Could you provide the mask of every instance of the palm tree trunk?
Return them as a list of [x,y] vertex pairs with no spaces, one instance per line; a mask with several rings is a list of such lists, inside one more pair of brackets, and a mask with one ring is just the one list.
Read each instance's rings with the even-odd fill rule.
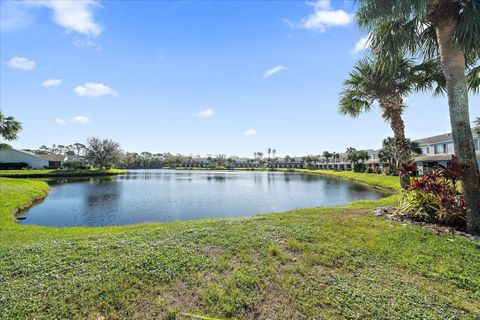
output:
[[467,208],[467,229],[469,233],[480,234],[480,174],[476,158],[469,116],[468,99],[467,89],[465,75],[465,61],[464,54],[460,46],[453,41],[457,24],[458,10],[447,16],[444,11],[443,18],[434,22],[440,53],[442,69],[446,80],[451,126],[455,153],[459,160],[466,167],[462,181],[463,194]]
[[[394,135],[396,153],[397,161],[396,165],[398,169],[409,163],[410,159],[406,142],[405,133],[405,126],[402,118],[403,106],[403,100],[400,96],[396,95],[385,98],[380,101],[380,105],[383,111],[383,117],[389,122]],[[402,188],[406,189],[410,182],[410,177],[401,172],[400,173],[400,183]]]

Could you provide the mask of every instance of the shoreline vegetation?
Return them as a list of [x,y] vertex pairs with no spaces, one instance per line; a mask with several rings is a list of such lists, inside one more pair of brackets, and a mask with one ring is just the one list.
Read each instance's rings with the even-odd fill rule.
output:
[[38,178],[61,177],[82,177],[101,176],[105,176],[122,174],[126,173],[126,170],[116,169],[103,170],[95,169],[35,169],[33,170],[0,170],[0,177],[9,178]]
[[[0,240],[2,295],[0,302],[0,318],[60,318],[79,319],[104,317],[108,319],[133,318],[188,318],[190,314],[214,318],[309,318],[321,315],[324,319],[353,318],[383,319],[388,318],[453,318],[474,319],[480,317],[480,252],[477,241],[451,234],[436,234],[430,229],[404,223],[388,221],[373,215],[374,208],[397,203],[399,192],[378,200],[359,201],[336,207],[303,208],[282,213],[262,214],[250,217],[211,219],[110,227],[84,227],[62,228],[17,225],[13,218],[16,211],[47,195],[48,184],[37,180],[0,178]],[[323,174],[398,191],[398,177],[362,173],[307,170],[302,169],[295,172]]]

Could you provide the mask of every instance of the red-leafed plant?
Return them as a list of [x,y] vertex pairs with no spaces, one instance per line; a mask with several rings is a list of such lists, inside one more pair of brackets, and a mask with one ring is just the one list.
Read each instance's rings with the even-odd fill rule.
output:
[[415,219],[427,221],[434,221],[458,227],[465,227],[466,212],[466,208],[464,200],[458,186],[458,183],[462,177],[465,168],[461,165],[456,157],[453,155],[451,160],[447,167],[437,166],[431,171],[425,173],[420,177],[415,176],[416,167],[412,165],[405,166],[399,170],[401,174],[409,175],[410,179],[410,183],[406,190],[403,192],[400,203],[400,212],[411,215]]

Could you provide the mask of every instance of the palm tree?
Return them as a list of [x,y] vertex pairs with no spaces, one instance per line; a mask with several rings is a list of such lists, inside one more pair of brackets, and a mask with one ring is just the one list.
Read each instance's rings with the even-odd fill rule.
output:
[[329,158],[333,157],[332,156],[332,154],[328,151],[324,151],[322,154],[322,156],[326,159],[326,163],[328,167]]
[[334,164],[335,164],[337,159],[339,159],[340,155],[339,153],[335,152],[334,153],[333,151],[332,156],[334,160]]
[[[395,141],[393,137],[388,137],[382,141],[382,147],[379,152],[379,158],[381,162],[387,163],[390,169],[394,170],[396,162],[398,157],[395,146]],[[410,159],[413,160],[414,156],[421,153],[421,149],[418,143],[407,138],[406,140],[407,150],[410,156]]]
[[353,171],[357,170],[356,169],[359,158],[358,152],[355,148],[351,147],[348,147],[346,152],[347,154],[347,158],[352,164],[351,166]]
[[22,129],[22,124],[18,121],[17,121],[12,117],[11,116],[5,117],[1,111],[0,112],[0,136],[4,139],[10,141],[15,140],[18,138],[18,134]]
[[406,53],[426,58],[435,58],[439,57],[443,73],[445,77],[453,139],[455,152],[460,162],[465,168],[462,180],[462,189],[467,208],[467,230],[472,233],[480,233],[480,173],[476,158],[469,116],[468,97],[467,90],[476,88],[479,84],[479,67],[474,65],[480,58],[480,1],[474,0],[361,0],[357,14],[358,24],[370,32],[370,41],[372,50],[393,56]]
[[[402,114],[405,107],[403,98],[411,92],[429,89],[436,83],[435,93],[442,92],[443,84],[442,79],[439,75],[438,65],[433,61],[429,61],[416,65],[411,59],[401,58],[390,60],[390,68],[385,68],[384,60],[380,59],[375,61],[370,58],[366,58],[358,61],[348,79],[344,81],[344,89],[341,94],[339,112],[356,118],[363,112],[370,111],[377,101],[382,112],[382,117],[389,123],[394,134],[395,144],[398,156],[397,168],[409,163],[409,159],[405,136],[405,127]],[[400,182],[402,187],[406,188],[409,178],[401,174]]]

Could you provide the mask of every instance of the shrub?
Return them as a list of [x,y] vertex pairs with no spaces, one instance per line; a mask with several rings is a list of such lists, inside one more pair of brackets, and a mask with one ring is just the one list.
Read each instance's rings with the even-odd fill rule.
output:
[[22,162],[13,162],[11,163],[0,163],[0,170],[19,170],[28,168],[28,163]]
[[434,220],[434,214],[440,209],[435,203],[435,197],[428,193],[416,190],[412,190],[408,191],[403,191],[401,196],[400,203],[400,212],[407,213],[417,220]]
[[391,171],[389,167],[386,167],[384,170],[384,174],[387,175],[391,175]]
[[453,156],[447,168],[439,166],[431,172],[424,173],[420,178],[414,177],[416,168],[413,166],[406,166],[401,169],[402,174],[406,174],[410,176],[411,181],[406,191],[402,195],[400,203],[400,210],[405,213],[412,215],[412,217],[428,221],[433,221],[455,226],[465,226],[466,218],[466,208],[463,196],[459,191],[458,184],[464,172],[464,168],[455,156]]
[[382,172],[381,168],[380,167],[376,167],[375,170],[375,171],[377,174],[381,174]]

